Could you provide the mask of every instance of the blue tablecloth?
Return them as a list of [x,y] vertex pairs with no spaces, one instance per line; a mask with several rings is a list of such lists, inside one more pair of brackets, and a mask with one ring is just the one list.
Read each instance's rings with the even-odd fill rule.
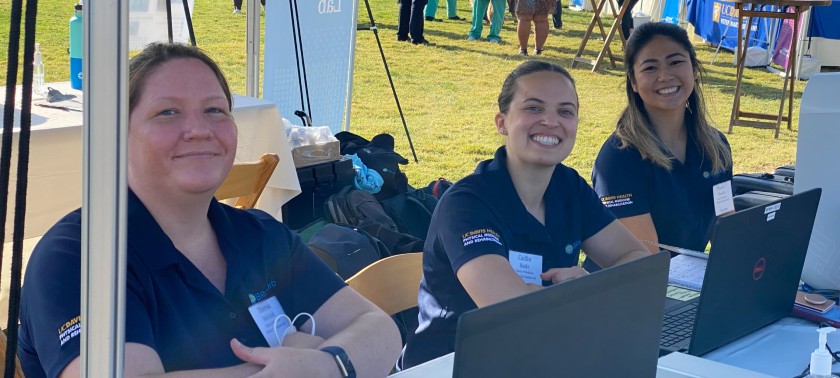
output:
[[830,6],[813,7],[813,12],[812,25],[809,31],[810,35],[814,37],[821,37],[829,39],[840,39],[840,16],[840,1],[833,1]]
[[[705,40],[716,45],[720,42],[722,47],[734,50],[737,45],[737,15],[734,3],[722,0],[686,0],[687,20],[694,26],[696,34]],[[840,39],[840,14],[840,1],[833,1],[830,6],[824,6],[814,7],[811,26],[807,32],[814,37],[821,37],[829,39]],[[769,19],[757,19],[753,21],[751,38],[757,39],[751,41],[750,46],[759,46],[766,49],[769,34],[773,37],[777,36],[779,22]],[[725,32],[726,37],[721,39]],[[759,42],[755,40],[762,40],[765,42]]]

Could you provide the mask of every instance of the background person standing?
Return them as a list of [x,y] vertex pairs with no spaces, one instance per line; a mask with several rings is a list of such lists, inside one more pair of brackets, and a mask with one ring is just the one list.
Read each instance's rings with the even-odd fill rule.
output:
[[398,0],[399,7],[397,41],[410,41],[414,44],[429,44],[430,42],[424,38],[423,34],[424,30],[424,17],[423,12],[428,0]]

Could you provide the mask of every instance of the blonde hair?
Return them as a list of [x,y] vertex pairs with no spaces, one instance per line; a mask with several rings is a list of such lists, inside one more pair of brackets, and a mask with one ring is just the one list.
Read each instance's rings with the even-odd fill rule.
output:
[[710,160],[713,173],[723,171],[732,167],[731,153],[719,133],[712,125],[708,118],[701,86],[703,70],[685,30],[674,24],[658,22],[648,23],[634,30],[625,47],[626,87],[628,104],[618,120],[615,133],[621,142],[619,148],[635,147],[640,153],[642,157],[667,170],[672,170],[671,157],[666,153],[667,148],[658,136],[653,128],[641,97],[634,91],[632,86],[635,79],[634,64],[638,54],[654,37],[663,36],[671,39],[688,51],[693,68],[698,74],[693,91],[689,96],[685,111],[686,128],[696,142],[696,147],[702,151],[704,157]]

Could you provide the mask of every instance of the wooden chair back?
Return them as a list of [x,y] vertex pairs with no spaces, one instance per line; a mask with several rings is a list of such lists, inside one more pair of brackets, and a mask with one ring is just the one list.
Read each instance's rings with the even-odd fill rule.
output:
[[256,204],[267,183],[275,169],[279,161],[278,155],[273,153],[268,153],[261,156],[258,161],[238,163],[234,164],[227,177],[215,193],[215,197],[219,200],[237,198],[234,206],[238,208],[247,209],[253,208]]
[[[7,348],[7,340],[5,332],[0,331],[0,373],[5,373],[5,359]],[[19,359],[15,356],[15,367],[14,378],[24,378],[24,376]],[[5,376],[4,374],[1,375]]]
[[363,269],[353,276],[346,280],[347,284],[363,296],[378,306],[388,315],[392,315],[413,307],[417,306],[418,291],[423,272],[421,252],[394,255],[377,261]]

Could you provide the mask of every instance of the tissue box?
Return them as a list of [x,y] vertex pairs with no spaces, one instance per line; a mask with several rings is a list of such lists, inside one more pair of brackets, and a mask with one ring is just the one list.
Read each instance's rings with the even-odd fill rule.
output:
[[321,144],[313,144],[296,147],[292,149],[292,156],[295,168],[299,168],[337,160],[340,158],[339,147],[339,141],[336,140]]

